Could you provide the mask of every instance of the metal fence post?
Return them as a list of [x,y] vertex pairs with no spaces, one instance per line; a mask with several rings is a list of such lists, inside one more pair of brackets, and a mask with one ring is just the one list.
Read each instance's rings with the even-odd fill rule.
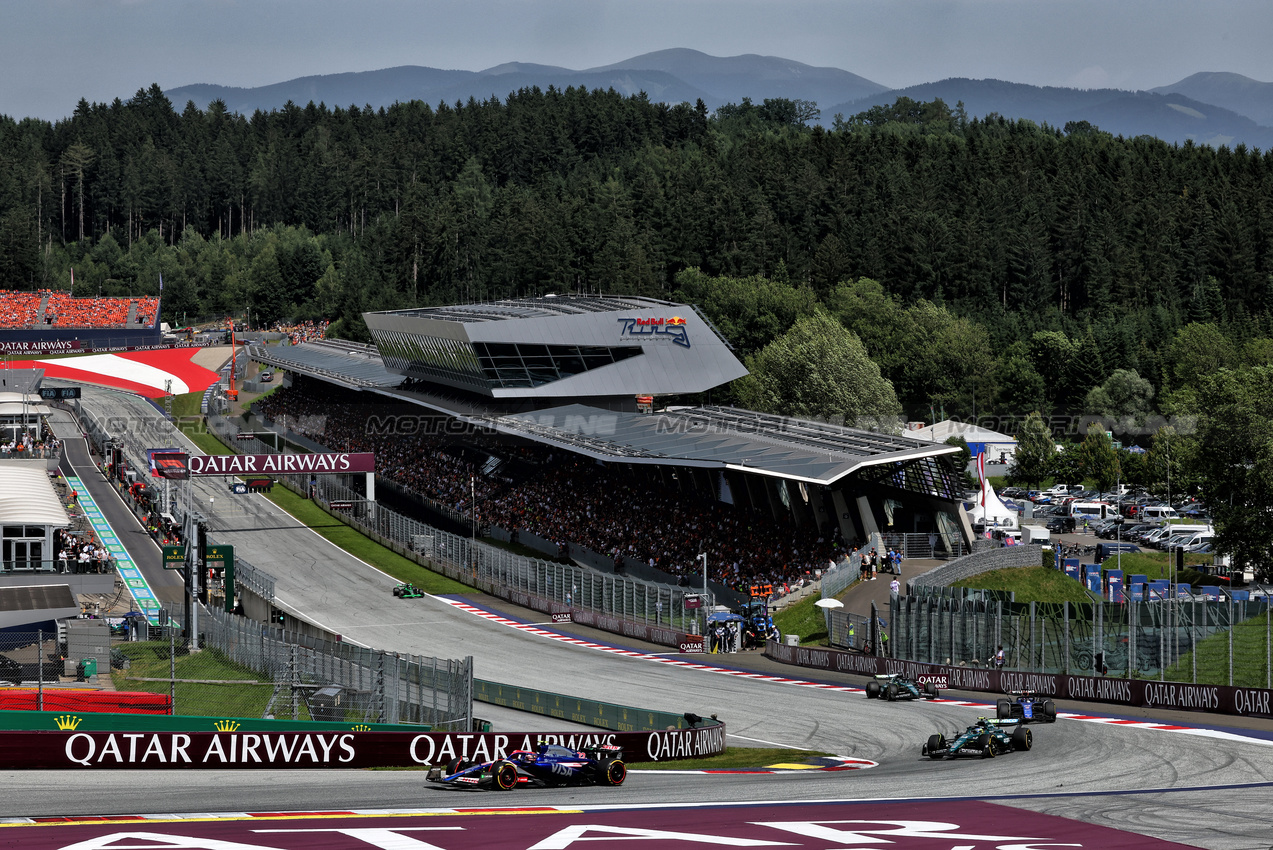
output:
[[1031,600],[1029,609],[1030,625],[1030,663],[1029,668],[1035,669],[1036,649],[1036,602]]
[[1061,666],[1061,672],[1066,675],[1069,675],[1070,648],[1070,606],[1068,600],[1063,603],[1064,636],[1063,643],[1063,658]]
[[[1191,682],[1197,684],[1197,602],[1196,597],[1191,599],[1192,613],[1190,630],[1191,662],[1192,669]],[[1204,615],[1206,610],[1204,606]]]
[[1228,642],[1228,684],[1231,688],[1233,684],[1233,634],[1235,625],[1234,620],[1234,612],[1233,599],[1231,595],[1228,596],[1228,622],[1227,626]]
[[170,650],[169,654],[170,666],[170,711],[175,715],[176,713],[175,688],[176,683],[175,666],[176,654],[175,637],[176,631],[172,628],[170,623],[168,630],[169,634]]

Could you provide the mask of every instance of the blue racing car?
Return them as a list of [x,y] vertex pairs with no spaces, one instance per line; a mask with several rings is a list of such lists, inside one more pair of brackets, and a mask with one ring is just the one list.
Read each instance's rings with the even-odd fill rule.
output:
[[1017,699],[997,699],[996,710],[997,718],[1001,720],[1014,719],[1023,724],[1044,722],[1053,723],[1057,718],[1057,712],[1053,700],[1024,689],[1023,691],[1009,691],[1008,695]]
[[476,762],[454,759],[444,768],[432,767],[426,777],[428,781],[460,787],[508,791],[518,787],[545,787],[591,785],[620,786],[626,779],[626,766],[622,759],[622,747],[607,745],[596,746],[577,751],[558,745],[541,744],[535,751],[520,750],[509,753],[507,757],[486,762]]

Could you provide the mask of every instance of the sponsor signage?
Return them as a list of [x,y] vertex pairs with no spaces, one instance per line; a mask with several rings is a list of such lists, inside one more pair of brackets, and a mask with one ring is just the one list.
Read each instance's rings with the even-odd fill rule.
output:
[[244,494],[248,493],[248,488],[247,484],[240,482],[235,482],[230,485],[230,491],[235,494]]
[[476,733],[351,731],[347,732],[157,732],[50,731],[34,734],[24,731],[0,731],[0,756],[7,769],[322,769],[442,765],[455,758],[485,761],[500,758],[517,749],[534,749],[538,743],[560,744],[576,750],[586,746],[609,745],[622,747],[625,759],[636,761],[660,761],[704,757],[725,751],[725,726],[720,724],[703,727],[646,732],[533,733]]
[[616,319],[621,324],[620,336],[625,337],[648,338],[669,341],[679,347],[690,348],[685,318],[678,316],[668,318],[654,317],[624,317]]
[[925,674],[916,679],[920,684],[931,683],[941,690],[949,689],[948,680],[945,675],[935,674]]
[[163,565],[164,569],[180,569],[184,567],[185,563],[185,545],[163,545]]
[[685,609],[690,610],[698,609],[702,607],[702,600],[701,596],[688,594],[683,597],[683,604]]
[[571,612],[567,611],[562,612],[553,612],[551,615],[551,621],[554,623],[572,623],[572,617]]
[[41,387],[39,390],[40,399],[53,401],[60,400],[69,400],[81,398],[81,387]]
[[353,501],[333,501],[329,503],[329,507],[333,510],[346,511],[352,510],[353,506]]
[[77,340],[38,340],[36,341],[0,341],[0,352],[15,353],[46,353],[77,352],[81,350],[81,342]]
[[706,651],[704,642],[701,637],[687,637],[679,642],[679,652],[684,653],[705,653]]
[[999,693],[1027,690],[1058,698],[1182,710],[1197,710],[1236,715],[1273,717],[1273,690],[1211,685],[1198,685],[1059,674],[1048,674],[948,666],[881,658],[840,650],[791,647],[770,641],[766,644],[765,655],[778,661],[804,667],[867,675],[895,673],[921,681],[928,677],[944,677],[947,683],[944,689],[970,690]]
[[337,474],[375,471],[374,453],[307,453],[303,454],[222,455],[192,455],[189,459],[190,474],[196,476],[224,475],[283,474]]
[[186,452],[175,451],[169,452],[152,450],[149,454],[149,459],[152,472],[165,479],[174,480],[185,480],[189,478],[188,460],[189,456]]

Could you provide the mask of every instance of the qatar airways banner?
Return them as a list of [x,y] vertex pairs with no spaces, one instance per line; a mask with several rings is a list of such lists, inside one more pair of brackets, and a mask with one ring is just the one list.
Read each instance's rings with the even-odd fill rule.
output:
[[796,666],[862,675],[898,674],[921,681],[932,679],[942,688],[999,693],[1027,690],[1057,698],[1167,709],[1203,711],[1220,714],[1273,717],[1273,690],[1268,689],[1150,681],[1134,679],[1039,673],[940,665],[876,657],[853,652],[813,647],[791,647],[769,641],[764,654],[775,660]]
[[0,763],[7,769],[210,769],[312,769],[439,766],[456,758],[487,762],[506,757],[515,750],[534,750],[539,743],[555,744],[575,749],[601,745],[622,746],[624,760],[649,762],[698,758],[720,754],[725,751],[726,733],[723,723],[704,727],[648,732],[540,733],[464,733],[348,731],[268,732],[75,731],[72,727],[58,732],[0,731]]
[[308,453],[304,454],[217,455],[190,455],[188,463],[191,476],[238,475],[333,474],[371,472],[375,471],[374,453]]

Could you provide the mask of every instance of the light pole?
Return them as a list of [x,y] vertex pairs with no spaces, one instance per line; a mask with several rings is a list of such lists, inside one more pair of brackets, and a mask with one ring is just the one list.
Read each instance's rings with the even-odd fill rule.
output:
[[[708,577],[707,554],[704,552],[698,555],[697,559],[702,561],[703,583],[703,596],[700,609],[706,611],[705,607],[708,599]],[[706,643],[708,637],[706,629],[706,621],[707,615],[705,612],[702,631],[703,638]]]

